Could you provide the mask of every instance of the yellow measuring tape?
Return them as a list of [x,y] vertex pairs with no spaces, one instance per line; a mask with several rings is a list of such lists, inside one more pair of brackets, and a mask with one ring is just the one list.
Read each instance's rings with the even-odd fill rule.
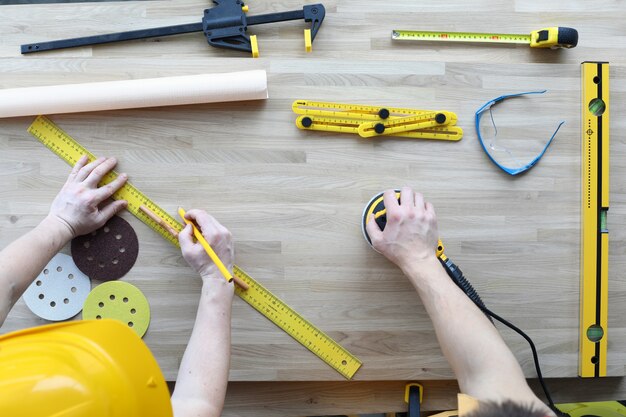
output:
[[584,377],[599,377],[606,376],[607,364],[608,285],[609,238],[608,234],[607,215],[609,207],[609,64],[605,62],[582,62],[582,149],[581,254],[580,295],[579,376]]
[[529,34],[478,33],[470,32],[448,32],[426,31],[392,30],[392,39],[404,41],[430,41],[453,42],[478,43],[521,44],[526,44],[534,48],[571,48],[576,46],[578,41],[578,33],[575,29],[566,27],[550,27],[534,31]]
[[[361,361],[320,330],[247,274],[236,265],[233,268],[234,274],[250,286],[246,291],[236,286],[235,290],[237,295],[346,378],[351,379],[360,367]],[[27,130],[47,147],[72,166],[79,160],[82,155],[88,155],[90,162],[97,158],[45,116],[38,116]],[[179,232],[183,229],[182,225],[129,182],[113,195],[113,199],[123,199],[128,201],[128,210],[164,238],[174,245],[179,246],[178,241],[157,223],[139,209],[143,204],[165,221],[175,230]],[[106,184],[114,180],[119,175],[112,170],[103,180],[100,184]]]
[[296,125],[299,129],[357,134],[365,138],[381,136],[388,136],[457,141],[461,139],[463,132],[461,128],[455,125],[458,117],[453,112],[370,106],[365,105],[296,100],[292,106],[293,112],[300,115],[296,120]]

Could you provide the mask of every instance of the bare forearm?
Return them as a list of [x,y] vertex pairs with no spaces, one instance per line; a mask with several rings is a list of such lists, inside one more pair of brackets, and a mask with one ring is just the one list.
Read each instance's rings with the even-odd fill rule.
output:
[[71,239],[71,232],[67,227],[54,219],[47,217],[37,227],[15,241],[0,252],[0,326],[4,321],[10,309],[55,254]]
[[[516,359],[501,337],[499,333],[483,313],[456,285],[447,275],[435,257],[417,266],[408,268],[405,272],[415,287],[433,323],[441,348],[457,377],[462,392],[484,400],[493,400],[498,401],[504,398],[533,401],[537,400],[527,384],[522,371]],[[517,393],[512,398],[511,393]]]
[[172,397],[176,417],[199,416],[219,416],[223,407],[227,385],[230,362],[231,319],[232,291],[221,287],[229,285],[220,277],[221,281],[203,285],[198,311],[191,337],[183,357],[179,371],[175,390]]

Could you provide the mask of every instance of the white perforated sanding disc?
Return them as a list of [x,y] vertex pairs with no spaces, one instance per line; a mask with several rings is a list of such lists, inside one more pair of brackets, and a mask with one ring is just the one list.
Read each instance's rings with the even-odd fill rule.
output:
[[33,313],[44,319],[52,321],[59,321],[69,319],[80,312],[91,289],[90,279],[78,269],[70,256],[60,253],[53,258],[23,294],[24,301]]

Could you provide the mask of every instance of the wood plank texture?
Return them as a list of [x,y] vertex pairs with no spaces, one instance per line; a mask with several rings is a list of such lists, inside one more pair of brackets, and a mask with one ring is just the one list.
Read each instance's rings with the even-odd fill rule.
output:
[[[365,413],[407,412],[407,406],[404,400],[404,392],[406,381],[359,381],[355,382],[268,382],[264,383],[242,382],[230,382],[222,415],[226,417],[284,417],[334,415],[338,413],[351,415]],[[606,401],[626,398],[626,381],[622,378],[585,379],[563,378],[546,380],[556,403],[563,403],[589,401]],[[458,389],[456,381],[438,380],[440,381],[420,381],[424,388],[424,401],[421,406],[422,411],[429,412],[457,409],[456,396]],[[539,396],[541,389],[537,380],[531,380],[530,385]]]
[[[364,362],[355,380],[453,379],[424,309],[405,277],[368,247],[360,232],[361,211],[370,197],[386,188],[411,185],[434,203],[448,255],[459,264],[489,307],[527,331],[536,343],[546,377],[573,377],[577,374],[580,192],[580,61],[589,60],[611,61],[611,155],[609,375],[624,376],[626,360],[626,244],[626,190],[621,179],[626,175],[626,52],[626,7],[619,1],[586,2],[579,0],[548,2],[479,0],[370,2],[363,0],[326,0],[327,17],[309,55],[303,51],[302,23],[294,22],[251,28],[259,37],[261,59],[208,46],[200,33],[22,56],[18,46],[24,43],[198,21],[207,1],[182,0],[0,6],[0,88],[259,69],[267,69],[270,97],[268,101],[127,110],[51,116],[54,121],[95,154],[118,156],[120,167],[137,187],[173,214],[177,206],[205,208],[232,231],[236,241],[236,263]],[[140,238],[138,262],[124,280],[135,284],[148,296],[153,317],[146,339],[168,379],[174,379],[193,324],[201,284],[176,250],[140,222],[125,213]],[[33,118],[0,119],[0,247],[8,244],[42,219],[70,169],[25,131]],[[456,111],[466,136],[458,143],[401,139],[360,139],[352,136],[299,131],[290,104],[296,99],[308,99]],[[231,381],[340,381],[342,377],[238,299],[234,305]],[[487,101],[500,95],[547,88],[548,94],[502,105],[502,130],[528,142],[525,151],[539,149],[560,120],[566,121],[543,160],[527,174],[515,179],[497,170],[480,148],[474,127],[474,112]],[[552,25],[572,26],[580,30],[580,43],[574,50],[532,50],[527,47],[392,43],[391,29],[479,31],[522,33]],[[502,334],[530,378],[536,375],[526,342],[505,329]],[[20,300],[11,313],[1,332],[42,324]],[[250,14],[297,9],[302,0],[251,0]]]

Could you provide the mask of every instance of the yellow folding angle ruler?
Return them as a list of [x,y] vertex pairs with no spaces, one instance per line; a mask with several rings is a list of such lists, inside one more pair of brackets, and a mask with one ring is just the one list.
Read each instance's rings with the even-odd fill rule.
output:
[[300,115],[296,120],[296,125],[299,129],[343,133],[357,134],[363,138],[385,136],[402,137],[456,141],[461,139],[463,132],[461,128],[455,125],[457,121],[457,115],[451,112],[361,105],[312,101],[306,100],[296,100],[292,106],[293,111]]
[[584,377],[599,377],[606,376],[607,364],[608,328],[608,273],[609,241],[607,219],[609,204],[609,64],[605,62],[582,62],[582,155],[581,244],[579,366],[579,376]]
[[426,41],[449,42],[480,43],[513,44],[525,44],[535,48],[571,48],[576,46],[578,41],[578,33],[575,29],[566,27],[550,27],[539,30],[533,31],[529,34],[478,33],[472,32],[449,32],[427,31],[397,30],[392,30],[392,39],[402,41]]
[[[232,270],[236,276],[246,282],[249,286],[248,290],[243,290],[236,285],[235,290],[237,295],[346,378],[351,379],[362,364],[360,360],[354,356],[326,334],[321,331],[247,274],[235,265]],[[97,158],[45,116],[38,116],[29,128],[28,131],[51,150],[72,166],[79,160],[82,155],[88,155],[90,161]],[[128,210],[171,243],[178,246],[178,241],[157,223],[139,209],[143,205],[147,207],[178,232],[184,229],[182,225],[129,182],[113,195],[113,199],[123,199],[128,201]],[[112,170],[103,180],[100,185],[106,184],[112,181],[119,175]]]

